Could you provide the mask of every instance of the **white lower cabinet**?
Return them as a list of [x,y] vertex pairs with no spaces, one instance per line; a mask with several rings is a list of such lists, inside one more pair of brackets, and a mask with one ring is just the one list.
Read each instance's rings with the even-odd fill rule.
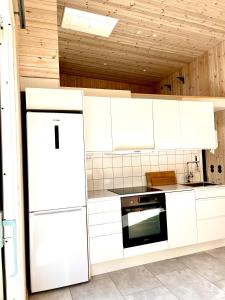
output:
[[196,216],[195,199],[195,195],[194,191],[186,191],[182,192],[178,192],[166,193],[166,204],[167,218],[168,240],[169,248],[173,248],[178,247],[189,245],[197,243],[197,235]]
[[101,262],[113,260],[123,258],[123,250],[122,237],[122,233],[118,233],[120,234],[114,234],[102,236],[94,237],[95,238],[90,238],[90,258],[91,264],[99,263]]
[[216,240],[223,239],[225,238],[225,215],[224,217],[220,217],[216,218],[208,219],[201,220],[197,222],[198,234],[198,241],[199,243]]
[[88,226],[90,246],[90,260],[92,264],[123,258],[123,248],[122,233],[121,210],[120,197],[114,197],[109,199],[104,199],[104,198],[100,201],[92,202],[88,203]]
[[197,217],[198,239],[199,242],[206,242],[215,240],[224,239],[225,237],[225,190],[220,187],[214,195],[219,195],[216,197],[212,197],[212,191],[216,189],[205,191],[205,193],[196,193],[196,205]]

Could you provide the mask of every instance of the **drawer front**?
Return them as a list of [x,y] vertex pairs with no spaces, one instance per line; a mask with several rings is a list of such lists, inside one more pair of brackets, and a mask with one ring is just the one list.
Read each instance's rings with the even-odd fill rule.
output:
[[111,235],[98,237],[90,238],[90,258],[91,264],[99,263],[101,262],[113,260],[123,258],[123,251],[122,234],[120,233],[118,234],[113,234]]
[[90,237],[94,237],[106,235],[109,235],[117,233],[121,233],[122,231],[122,224],[121,222],[117,222],[115,223],[105,224],[89,226],[89,235]]
[[219,197],[217,198],[211,198],[199,200],[196,201],[196,205],[197,219],[201,219],[212,218],[221,216],[225,216],[225,197]]
[[207,189],[207,188],[197,190],[199,189],[195,189],[196,199],[208,198],[219,197],[225,197],[225,188],[219,187],[215,188],[211,188]]
[[225,237],[225,217],[220,217],[213,219],[209,219],[201,220],[197,222],[198,234],[198,242],[205,242],[215,240],[224,239]]
[[115,198],[111,200],[100,201],[96,202],[88,203],[87,207],[88,209],[88,214],[92,214],[104,212],[117,211],[121,211],[121,205],[120,198]]
[[110,223],[121,222],[121,211],[115,211],[113,212],[107,212],[95,214],[90,214],[88,217],[88,224],[91,225],[96,225]]

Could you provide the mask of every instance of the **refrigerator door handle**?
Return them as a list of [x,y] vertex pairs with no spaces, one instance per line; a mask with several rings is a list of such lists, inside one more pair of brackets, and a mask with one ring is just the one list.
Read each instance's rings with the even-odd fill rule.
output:
[[54,126],[55,138],[55,149],[59,149],[59,126],[57,125]]
[[46,210],[35,212],[31,212],[31,214],[35,216],[41,215],[54,214],[59,213],[70,212],[83,210],[81,209],[85,207],[76,207],[74,208],[70,208],[60,209]]

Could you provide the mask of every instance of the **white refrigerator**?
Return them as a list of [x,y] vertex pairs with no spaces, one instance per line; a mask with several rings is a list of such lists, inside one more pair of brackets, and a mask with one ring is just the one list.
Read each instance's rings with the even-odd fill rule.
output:
[[63,112],[31,111],[27,113],[27,147],[28,171],[29,227],[29,250],[30,272],[30,287],[32,293],[40,291],[53,289],[78,283],[88,281],[88,257],[86,203],[85,155],[84,150],[83,117],[82,113]]

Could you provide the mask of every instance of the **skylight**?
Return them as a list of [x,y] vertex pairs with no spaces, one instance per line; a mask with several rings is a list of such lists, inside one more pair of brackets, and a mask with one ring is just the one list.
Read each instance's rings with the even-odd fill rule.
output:
[[105,37],[109,37],[112,32],[118,21],[118,19],[113,18],[96,14],[83,11],[66,7],[65,6],[63,18],[61,27],[82,32],[101,36]]

